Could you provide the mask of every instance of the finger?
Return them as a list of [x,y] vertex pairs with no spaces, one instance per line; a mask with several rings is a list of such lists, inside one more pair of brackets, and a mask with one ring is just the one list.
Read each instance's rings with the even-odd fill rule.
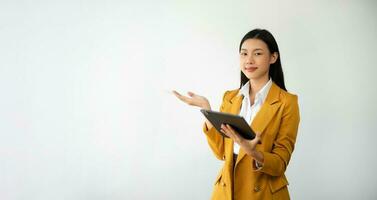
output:
[[177,92],[177,91],[174,90],[172,91],[175,96],[180,99],[183,100],[184,96]]
[[259,136],[260,138],[261,134],[260,132],[256,132],[256,136]]
[[225,135],[234,140],[235,139],[234,136],[230,130],[223,124],[221,126],[221,130],[223,131]]
[[232,132],[226,124],[222,124],[221,127],[222,129],[232,134]]
[[259,132],[254,133],[256,134],[255,137],[258,138],[258,144],[261,144],[261,133]]
[[181,96],[180,93],[176,92],[178,91],[172,90],[172,93],[176,96]]
[[241,142],[243,138],[239,135],[239,133],[232,128],[229,124],[226,124],[227,127],[234,136],[237,141],[240,142]]
[[177,97],[179,98],[179,99],[187,103],[187,97],[186,97],[182,95],[181,95]]
[[257,136],[251,141],[254,147],[255,146],[258,144],[261,144],[261,141],[259,137]]
[[232,140],[241,146],[241,141],[236,132],[237,131],[232,130],[230,126],[226,124],[227,125],[223,125],[224,128],[227,133]]
[[256,137],[259,141],[261,138],[261,136],[260,135],[256,135]]
[[230,133],[228,132],[223,129],[221,129],[221,132],[225,135],[230,138],[232,138],[232,135],[228,134]]
[[179,93],[175,91],[173,91],[173,92],[177,98],[178,98],[186,103],[190,104],[191,102],[191,98],[185,96],[180,94],[181,93]]
[[192,92],[190,90],[187,94],[191,97],[192,97],[196,95]]
[[261,134],[257,134],[256,137],[256,138],[258,142],[258,144],[259,144],[263,143],[261,141]]
[[220,130],[222,133],[230,138],[231,138],[231,135],[227,132],[229,131],[227,131],[222,128]]

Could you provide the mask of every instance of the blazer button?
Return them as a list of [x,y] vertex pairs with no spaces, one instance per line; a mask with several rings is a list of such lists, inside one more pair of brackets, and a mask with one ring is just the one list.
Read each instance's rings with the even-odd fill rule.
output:
[[221,183],[224,188],[226,186],[225,182],[223,182]]
[[255,186],[254,189],[255,192],[259,192],[261,190],[260,186]]

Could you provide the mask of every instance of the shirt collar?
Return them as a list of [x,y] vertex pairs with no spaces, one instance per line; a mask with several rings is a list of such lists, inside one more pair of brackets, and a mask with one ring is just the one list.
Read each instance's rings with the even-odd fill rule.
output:
[[[259,101],[264,102],[264,101],[266,98],[270,88],[271,88],[272,82],[271,77],[268,82],[256,93],[255,97],[255,101]],[[244,85],[243,85],[239,91],[239,95],[243,95],[246,99],[249,99],[249,93],[250,85],[250,81],[249,81]]]

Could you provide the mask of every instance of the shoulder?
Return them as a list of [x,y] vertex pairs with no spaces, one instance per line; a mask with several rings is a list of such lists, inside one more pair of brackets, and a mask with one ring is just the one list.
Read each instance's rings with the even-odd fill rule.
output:
[[239,91],[239,89],[232,89],[230,90],[226,90],[223,95],[223,100],[225,100],[229,101],[234,98],[234,97],[238,95]]
[[279,97],[282,102],[285,103],[297,103],[298,99],[298,95],[296,94],[291,93],[279,88],[280,89],[280,93]]
[[280,102],[284,104],[284,103],[288,103],[292,102],[297,101],[298,97],[297,95],[289,92],[281,88],[274,82],[273,81],[271,87],[267,96],[267,102],[271,103]]
[[280,90],[279,95],[279,99],[281,102],[283,107],[283,111],[284,115],[292,115],[300,117],[299,116],[299,108],[298,99],[298,95],[296,94],[291,93],[279,88]]

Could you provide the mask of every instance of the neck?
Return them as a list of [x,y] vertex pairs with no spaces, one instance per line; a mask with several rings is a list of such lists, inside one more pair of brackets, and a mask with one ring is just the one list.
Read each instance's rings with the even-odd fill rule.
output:
[[249,90],[250,95],[254,96],[269,80],[269,76],[268,75],[263,77],[262,77],[258,79],[249,79],[250,85],[250,92]]

